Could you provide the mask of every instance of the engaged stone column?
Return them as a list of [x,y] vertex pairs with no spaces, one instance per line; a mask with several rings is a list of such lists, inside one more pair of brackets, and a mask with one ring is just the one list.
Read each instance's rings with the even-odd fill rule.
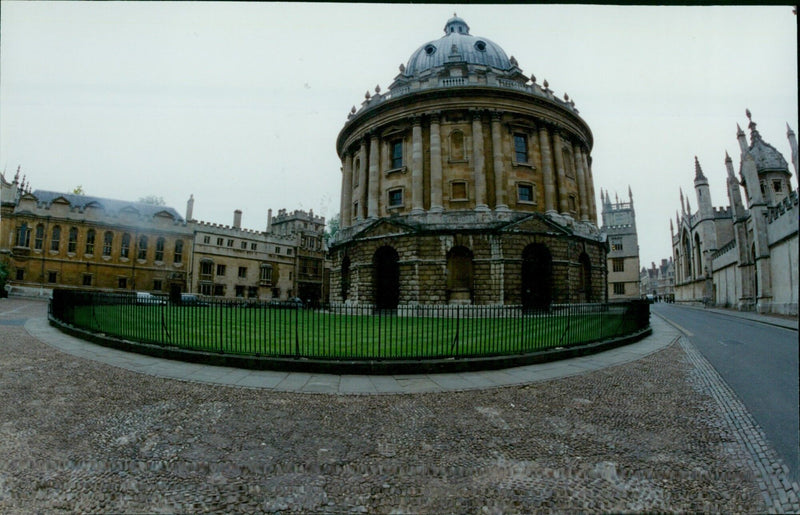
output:
[[348,151],[345,155],[343,162],[342,174],[343,172],[340,212],[340,226],[343,228],[347,227],[351,225],[352,186],[352,156]]
[[380,173],[379,166],[379,154],[378,135],[373,133],[370,137],[369,162],[369,177],[368,200],[368,218],[378,218],[378,203],[380,196],[380,190],[379,177]]
[[587,194],[585,175],[583,164],[583,156],[581,148],[577,144],[573,144],[573,153],[575,160],[580,200],[579,210],[580,208],[580,217],[581,221],[589,221],[588,213]]
[[367,154],[366,137],[362,138],[359,153],[359,168],[358,172],[359,180],[359,206],[356,215],[357,220],[362,220],[365,216],[367,204],[367,173],[366,169],[367,159]]
[[486,203],[486,181],[484,165],[484,152],[482,128],[481,117],[481,113],[476,110],[473,114],[472,128],[473,144],[473,154],[476,208],[477,211],[487,211],[488,207]]
[[555,188],[553,176],[552,158],[549,141],[549,130],[543,125],[539,130],[539,135],[541,152],[544,183],[545,208],[546,212],[555,212]]
[[563,158],[563,148],[561,135],[557,129],[553,135],[555,160],[556,166],[556,175],[558,187],[558,202],[559,210],[562,215],[569,215],[569,210],[568,197],[566,185],[565,168],[565,164]]
[[439,114],[435,113],[431,115],[430,124],[430,180],[431,212],[439,212],[443,211],[442,198],[442,169],[441,146],[441,141],[439,121]]
[[411,161],[412,189],[412,207],[411,214],[420,214],[424,213],[423,193],[423,169],[422,146],[421,116],[415,116],[412,121],[412,157]]
[[495,183],[495,211],[508,211],[508,206],[506,202],[506,190],[505,177],[503,165],[502,132],[501,134],[501,112],[493,112],[491,124],[493,155],[494,181]]
[[593,184],[593,178],[589,161],[588,150],[586,153],[582,153],[582,157],[584,168],[586,181],[586,185],[588,197],[589,219],[597,225],[597,212],[595,200],[595,192]]

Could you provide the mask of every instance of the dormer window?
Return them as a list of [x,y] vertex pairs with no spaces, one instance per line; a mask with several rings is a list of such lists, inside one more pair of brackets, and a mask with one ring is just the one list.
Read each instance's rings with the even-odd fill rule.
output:
[[481,52],[485,52],[486,50],[486,43],[483,41],[478,40],[474,45],[477,50]]
[[433,45],[427,45],[424,50],[426,54],[427,55],[431,55],[435,53],[436,51],[436,47]]

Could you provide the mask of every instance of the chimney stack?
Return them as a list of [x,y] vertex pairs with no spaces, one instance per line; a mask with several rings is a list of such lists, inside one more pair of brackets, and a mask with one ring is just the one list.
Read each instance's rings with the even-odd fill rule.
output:
[[272,210],[270,207],[268,210],[267,226],[266,231],[268,234],[271,230],[272,222]]
[[233,228],[237,229],[241,229],[241,225],[242,211],[238,209],[234,211]]
[[194,201],[193,194],[191,194],[190,197],[187,202],[186,211],[186,215],[185,217],[187,221],[189,221],[193,220],[193,209]]

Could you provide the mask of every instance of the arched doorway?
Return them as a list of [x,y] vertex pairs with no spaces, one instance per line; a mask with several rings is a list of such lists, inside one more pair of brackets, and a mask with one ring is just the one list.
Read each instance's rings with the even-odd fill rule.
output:
[[473,278],[473,254],[469,249],[463,246],[458,246],[451,248],[447,255],[447,287],[448,301],[451,303],[466,304],[471,302],[472,298]]
[[391,247],[385,246],[378,249],[375,253],[373,259],[374,281],[374,291],[375,305],[377,309],[396,309],[399,302],[399,257],[396,251]]
[[579,293],[579,302],[591,302],[592,300],[591,262],[589,256],[584,252],[579,256],[580,270]]
[[346,255],[342,261],[341,268],[341,300],[344,301],[348,300],[351,279],[350,278],[350,258]]
[[521,296],[524,309],[545,309],[552,303],[552,257],[547,247],[542,244],[530,244],[523,250],[522,259],[521,282],[522,291]]

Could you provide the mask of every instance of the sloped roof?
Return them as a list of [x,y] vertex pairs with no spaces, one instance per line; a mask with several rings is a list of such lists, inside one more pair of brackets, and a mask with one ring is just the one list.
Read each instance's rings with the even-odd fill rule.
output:
[[40,202],[50,206],[57,198],[62,198],[69,202],[71,206],[80,208],[82,209],[92,204],[98,205],[110,213],[118,213],[126,208],[132,208],[142,216],[151,218],[162,212],[166,213],[177,221],[184,221],[183,217],[172,207],[156,205],[138,202],[133,202],[86,195],[81,195],[43,190],[34,190],[33,195]]

